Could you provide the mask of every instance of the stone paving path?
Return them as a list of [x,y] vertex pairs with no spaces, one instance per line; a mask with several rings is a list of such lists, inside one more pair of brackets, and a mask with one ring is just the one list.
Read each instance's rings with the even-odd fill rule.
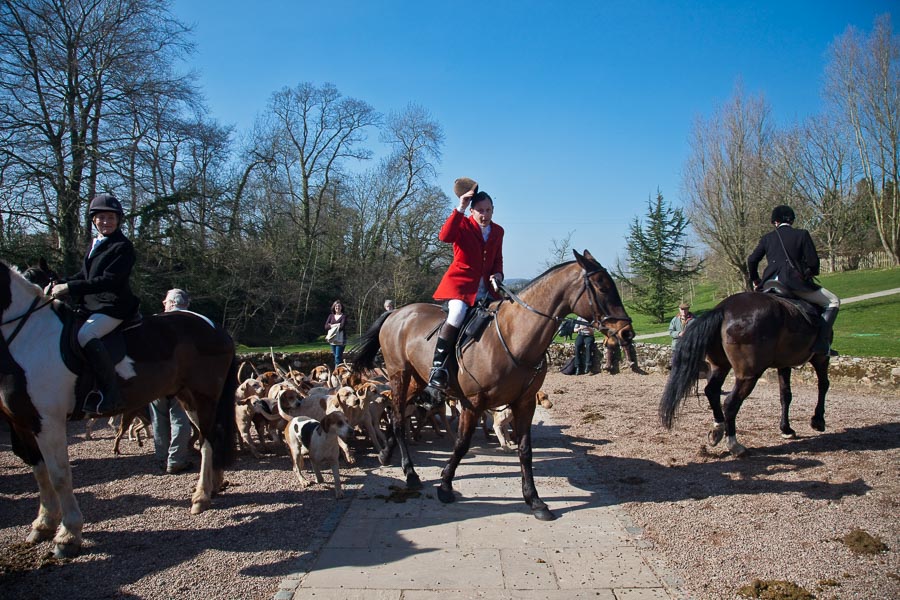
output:
[[480,599],[485,600],[543,599],[658,600],[684,597],[674,577],[605,488],[584,484],[585,458],[574,452],[547,412],[539,408],[535,418],[534,469],[539,493],[558,517],[554,522],[541,522],[533,518],[522,500],[518,456],[503,452],[495,445],[486,446],[482,432],[477,431],[472,449],[460,466],[454,483],[458,501],[447,506],[438,502],[434,487],[450,449],[450,441],[435,438],[429,430],[424,441],[411,447],[418,472],[426,484],[421,496],[398,503],[385,500],[404,484],[399,466],[379,467],[368,472],[361,482],[351,482],[353,498],[341,502],[342,514],[335,514],[320,532],[320,542],[293,573],[282,581],[275,600],[325,599],[432,600]]

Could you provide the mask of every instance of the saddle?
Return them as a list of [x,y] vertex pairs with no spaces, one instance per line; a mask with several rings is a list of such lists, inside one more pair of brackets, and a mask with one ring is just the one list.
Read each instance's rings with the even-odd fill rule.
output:
[[[83,409],[85,398],[95,387],[95,378],[77,338],[78,333],[90,315],[82,311],[70,310],[61,312],[54,308],[63,324],[63,330],[60,339],[60,353],[64,363],[69,370],[77,375],[75,389],[76,403],[73,413],[69,416],[69,420],[81,420],[85,415]],[[124,332],[142,325],[142,315],[138,312],[131,319],[125,320],[111,332],[101,339],[115,365],[125,357],[127,351]]]
[[762,292],[774,295],[781,301],[789,304],[795,307],[809,324],[817,327],[821,320],[822,308],[794,295],[793,292],[777,280],[768,280],[762,284]]
[[[490,304],[484,299],[479,301],[472,307],[467,310],[464,320],[460,327],[460,331],[456,343],[456,355],[460,355],[465,348],[473,343],[480,341],[483,332],[494,318],[496,310],[490,308]],[[439,322],[428,334],[425,338],[430,340],[440,329],[444,322]],[[442,309],[446,314],[448,310],[446,302],[442,305]]]

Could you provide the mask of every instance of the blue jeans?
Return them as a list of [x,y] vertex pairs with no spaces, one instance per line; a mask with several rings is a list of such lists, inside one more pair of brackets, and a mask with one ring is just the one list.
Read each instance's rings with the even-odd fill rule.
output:
[[333,354],[336,368],[340,363],[341,365],[343,355],[344,347],[343,345],[332,345]]
[[576,367],[582,373],[587,373],[591,370],[592,362],[592,346],[595,339],[593,336],[589,336],[579,333],[576,337],[575,345]]
[[154,451],[156,460],[165,466],[172,467],[181,466],[188,462],[191,427],[189,417],[178,401],[174,397],[157,399],[150,403],[154,441]]

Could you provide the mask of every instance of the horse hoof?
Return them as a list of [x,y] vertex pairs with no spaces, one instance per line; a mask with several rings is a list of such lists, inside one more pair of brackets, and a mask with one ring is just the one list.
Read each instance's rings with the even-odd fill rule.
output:
[[390,461],[390,455],[385,451],[381,451],[383,452],[379,452],[378,457],[379,463],[383,466],[389,465]]
[[445,504],[453,503],[455,500],[455,496],[452,490],[446,490],[441,487],[437,487],[437,493],[438,499]]
[[411,472],[407,477],[406,482],[406,490],[411,491],[421,490],[423,487],[421,480],[415,472]]
[[541,521],[552,521],[556,519],[556,517],[546,506],[541,508],[535,509],[532,511],[535,518]]
[[211,502],[205,501],[198,502],[193,502],[191,509],[191,514],[196,515],[201,513],[205,511],[209,506]]
[[26,542],[30,544],[35,544],[46,541],[52,539],[55,535],[55,531],[47,530],[41,530],[33,529],[26,538]]
[[714,428],[708,432],[708,442],[711,446],[715,446],[720,443],[724,436],[724,430]]
[[810,426],[816,431],[821,432],[825,432],[825,419],[813,418],[811,419]]
[[81,546],[77,544],[56,544],[53,553],[54,558],[59,559],[68,559],[77,557],[80,554]]
[[747,448],[740,444],[736,444],[730,448],[729,447],[729,451],[734,457],[739,458],[744,457],[747,452]]
[[784,439],[795,439],[796,437],[796,433],[793,429],[789,429],[781,432],[781,437]]

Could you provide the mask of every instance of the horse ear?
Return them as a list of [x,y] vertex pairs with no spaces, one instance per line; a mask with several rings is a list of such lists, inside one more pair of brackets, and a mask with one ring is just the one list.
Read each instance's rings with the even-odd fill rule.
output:
[[575,256],[577,262],[581,263],[583,259],[583,256],[573,249],[572,251],[574,256]]

